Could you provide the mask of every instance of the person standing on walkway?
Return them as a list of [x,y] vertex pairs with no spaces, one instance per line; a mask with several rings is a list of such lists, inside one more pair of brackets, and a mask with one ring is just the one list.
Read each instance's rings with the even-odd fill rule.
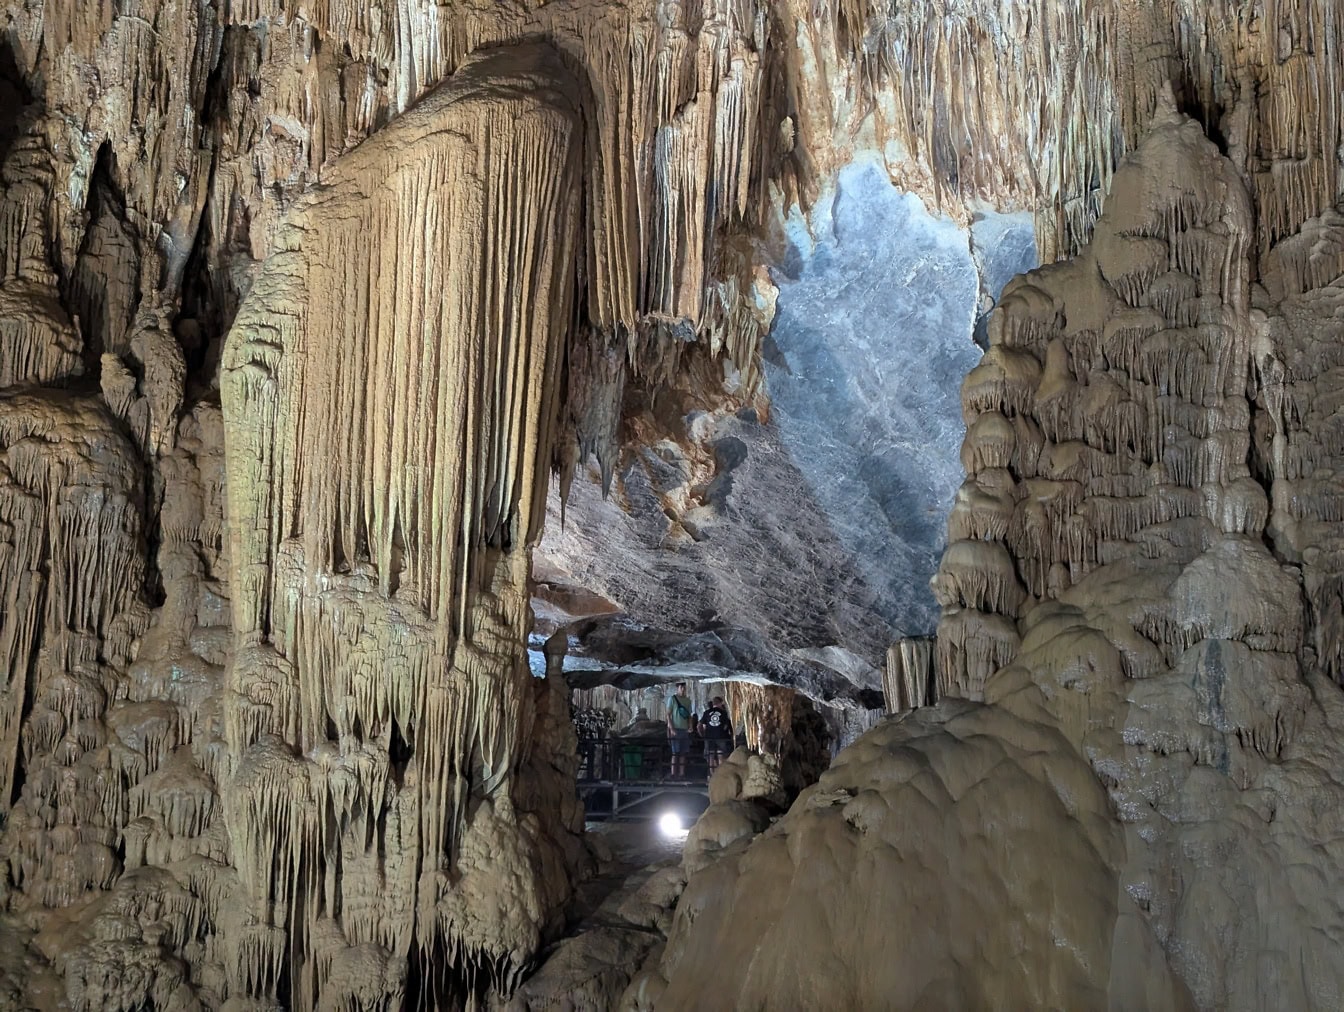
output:
[[691,700],[686,694],[686,682],[677,682],[674,694],[667,699],[667,726],[671,752],[671,764],[670,775],[673,780],[684,780],[686,773],[686,758],[689,752],[690,738],[690,730],[695,723]]
[[715,696],[711,701],[711,705],[700,715],[699,732],[704,741],[704,747],[708,770],[711,777],[724,758],[732,749],[732,728],[731,721],[722,696]]

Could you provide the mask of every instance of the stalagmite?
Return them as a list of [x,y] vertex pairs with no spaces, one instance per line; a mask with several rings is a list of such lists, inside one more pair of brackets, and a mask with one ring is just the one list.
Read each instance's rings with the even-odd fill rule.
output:
[[[1246,259],[1252,246],[1250,210],[1240,180],[1194,125],[1171,112],[1157,122],[1149,139],[1117,173],[1112,186],[1113,209],[1100,219],[1093,243],[1071,264],[1046,267],[1006,291],[990,328],[992,349],[962,387],[969,424],[962,461],[970,474],[988,466],[1008,467],[1017,487],[1003,496],[1016,504],[1007,528],[969,526],[955,510],[949,528],[953,538],[934,588],[948,610],[940,645],[948,684],[966,687],[974,699],[987,676],[983,648],[970,652],[967,608],[1016,619],[1036,601],[1054,596],[1101,564],[1168,551],[1175,544],[1195,555],[1209,546],[1215,532],[1258,534],[1269,517],[1262,493],[1247,471],[1246,385],[1249,332]],[[1009,453],[1008,423],[1026,415],[1046,439],[1033,463]],[[1149,309],[1121,311],[1106,323],[1098,345],[1089,319],[1120,301],[1137,307],[1160,278],[1163,292],[1185,291],[1183,299],[1158,298]],[[1175,535],[1176,525],[1196,523],[1208,519],[1208,533]],[[1093,262],[1097,268],[1086,285],[1079,280],[1077,264]],[[1015,569],[1023,575],[1029,600],[1024,604],[1011,576]],[[1198,190],[1167,182],[1193,172]],[[1185,253],[1199,235],[1198,265]],[[1196,306],[1195,326],[1186,326],[1186,304]],[[1133,479],[1123,488],[1103,485],[1121,476]],[[1186,280],[1173,289],[1173,273]]]

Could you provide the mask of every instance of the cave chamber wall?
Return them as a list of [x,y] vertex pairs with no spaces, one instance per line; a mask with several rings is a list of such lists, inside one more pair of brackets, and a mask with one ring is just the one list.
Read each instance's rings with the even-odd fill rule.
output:
[[[565,802],[565,707],[526,672],[527,547],[537,533],[547,466],[567,477],[590,456],[611,476],[628,441],[658,442],[660,391],[718,386],[749,402],[775,303],[758,236],[777,206],[808,205],[857,148],[880,151],[891,181],[965,221],[981,204],[1031,213],[1044,262],[1085,247],[1121,160],[1149,130],[1165,83],[1228,157],[1195,156],[1210,186],[1244,194],[1220,217],[1210,192],[1134,205],[1168,210],[1094,239],[1082,260],[1004,293],[983,372],[966,389],[971,503],[956,508],[943,567],[945,673],[963,693],[1008,696],[1018,666],[1074,597],[1135,595],[1135,610],[1096,617],[1140,697],[1126,712],[1193,714],[1159,733],[1151,716],[1108,725],[1135,755],[1192,756],[1246,797],[1333,796],[1319,772],[1331,711],[1298,651],[1338,674],[1337,584],[1328,351],[1312,344],[1334,324],[1340,23],[1329,0],[1263,5],[1091,0],[1037,19],[1009,0],[982,0],[956,18],[874,3],[524,4],[144,0],[136,5],[14,1],[0,35],[0,647],[4,881],[4,998],[36,989],[84,1009],[340,1000],[370,1009],[433,993],[508,986],[554,921],[567,871],[582,864]],[[1243,908],[1255,903],[1181,865],[1193,845],[1185,830],[1132,849]],[[1125,880],[1163,940],[1200,937],[1142,878]],[[1241,573],[1264,593],[1217,608],[1192,590],[1206,570]],[[1275,800],[1272,834],[1331,843],[1320,819]],[[1182,968],[1201,1000],[1217,1001],[1230,968]],[[1167,545],[1184,569],[1155,578],[1141,564]],[[1071,742],[1095,723],[1066,695]],[[1294,879],[1290,893],[1319,921],[1329,912]],[[1159,418],[1182,431],[1150,453]],[[1069,275],[1090,260],[1103,282]]]

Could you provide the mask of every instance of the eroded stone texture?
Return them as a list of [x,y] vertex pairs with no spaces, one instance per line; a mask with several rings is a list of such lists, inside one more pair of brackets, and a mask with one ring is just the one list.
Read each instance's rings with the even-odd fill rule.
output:
[[[1002,710],[956,701],[920,711],[901,722],[886,722],[849,748],[783,819],[741,851],[690,877],[659,969],[633,982],[621,1007],[730,1009],[797,1004],[807,1007],[1042,1007],[1083,1004],[1093,1007],[1190,1008],[1188,995],[1117,879],[1125,848],[1103,790],[1086,764],[1051,728],[1018,720]],[[735,968],[706,990],[699,981],[706,966]]]
[[119,756],[109,742],[111,728],[102,719],[125,688],[119,674],[150,615],[138,595],[144,568],[141,464],[131,445],[111,427],[107,407],[95,398],[37,391],[9,396],[0,405],[0,588],[6,603],[0,622],[6,679],[0,723],[5,750],[0,755],[0,790],[13,801],[1,837],[12,890],[39,907],[61,907],[77,901],[90,889],[108,888],[121,870],[117,854],[127,817]]
[[[238,961],[230,990],[270,998],[285,971],[298,980],[290,1000],[304,1006],[343,984],[347,948],[367,953],[399,1000],[408,957],[429,965],[420,994],[452,997],[451,965],[511,988],[578,872],[560,838],[581,828],[560,816],[563,799],[519,786],[533,757],[534,681],[526,661],[528,545],[537,535],[577,237],[581,127],[572,80],[549,47],[535,47],[469,61],[454,80],[332,171],[322,189],[296,206],[235,324],[224,358],[224,410],[239,421],[227,444],[236,651],[230,667],[227,730],[233,776],[222,795],[256,949]],[[471,228],[436,227],[438,215]]]
[[[1056,597],[1096,568],[1128,561],[1190,561],[1216,544],[1260,535],[1269,516],[1265,493],[1248,471],[1250,413],[1246,393],[1250,359],[1249,258],[1254,236],[1250,203],[1232,166],[1205,138],[1197,125],[1171,114],[1115,175],[1111,207],[1080,257],[1022,276],[1007,287],[989,326],[990,349],[961,386],[967,431],[961,454],[968,476],[957,496],[949,522],[949,545],[934,586],[945,612],[939,627],[940,690],[977,699],[987,677],[1014,657],[1018,634],[1013,623],[1040,601]],[[1142,676],[1150,663],[1141,646],[1127,652],[1131,675]],[[1159,643],[1169,641],[1174,629],[1154,628]]]
[[[984,479],[944,564],[955,596],[991,642],[952,658],[963,683],[1082,742],[1131,832],[1121,877],[1200,1003],[1340,1004],[1328,939],[1336,914],[1334,690],[1313,665],[1339,677],[1330,400],[1341,27],[1331,0],[1086,2],[1037,10],[1009,0],[979,0],[957,11],[921,3],[407,3],[142,0],[132,4],[10,1],[0,49],[0,774],[6,782],[0,996],[75,1009],[434,1006],[509,988],[532,957],[584,856],[574,844],[573,749],[557,682],[526,675],[527,545],[537,532],[547,463],[568,479],[591,456],[612,475],[626,445],[657,446],[689,412],[751,399],[773,306],[756,242],[776,203],[810,202],[857,148],[881,151],[891,179],[965,222],[981,204],[1031,212],[1046,261],[1086,244],[1120,156],[1149,131],[1168,81],[1229,157],[1201,153],[1179,182],[1200,200],[1168,200],[1169,165],[1142,161],[1159,191],[1116,178],[1113,211],[1176,209],[1175,217],[1121,219],[1083,257],[1111,294],[1128,325],[1115,332],[1048,318],[1074,286],[1067,270],[999,315],[1018,324],[981,392],[966,468]],[[1085,527],[1110,531],[1103,558],[1084,531],[1046,529],[1079,504],[1054,492],[1005,513],[1036,437],[1116,455],[1150,426],[1110,391],[1166,384],[1163,420],[1181,428],[1155,476],[1098,468],[1115,486],[1084,489]],[[1050,685],[1085,685],[1099,670],[1127,716],[1101,719]],[[1101,361],[1035,341],[1097,329]],[[426,137],[424,114],[471,98],[450,136]],[[1246,911],[1228,947],[1193,910]],[[513,61],[538,44],[557,52],[539,79]],[[1038,461],[1077,482],[1098,455]],[[1285,867],[1281,888],[1252,895],[1247,884],[1264,867]],[[1231,572],[1247,600],[1206,593]],[[1109,861],[1079,864],[1081,880],[1107,881]],[[1209,212],[1236,180],[1248,199]],[[715,478],[709,453],[687,487]]]
[[[1285,318],[1296,312],[1306,270],[1284,271],[1287,250],[1260,264],[1266,284],[1255,291],[1268,312],[1250,306],[1254,216],[1237,177],[1195,125],[1172,116],[1115,175],[1112,203],[1080,261],[1043,269],[1010,286],[990,327],[998,368],[973,373],[962,390],[971,425],[964,454],[971,476],[949,523],[954,536],[976,534],[950,548],[939,579],[949,604],[939,642],[943,684],[1028,714],[1049,713],[1105,783],[1128,844],[1121,878],[1200,1007],[1255,1007],[1281,1000],[1303,1007],[1328,1007],[1338,999],[1344,976],[1326,953],[1337,907],[1313,882],[1336,881],[1344,870],[1330,815],[1339,789],[1333,727],[1342,700],[1326,679],[1332,640],[1322,569],[1284,565],[1265,544],[1297,546],[1311,499],[1294,499],[1295,458],[1283,359],[1295,354]],[[1271,307],[1270,289],[1284,296],[1286,310]]]
[[[937,651],[941,694],[976,696],[989,706],[948,699],[868,732],[770,830],[689,880],[665,954],[626,990],[625,1008],[675,1007],[693,997],[687,969],[715,959],[740,968],[721,1007],[767,1006],[794,995],[863,1007],[874,1004],[1255,1008],[1275,1004],[1330,1009],[1344,992],[1344,970],[1332,956],[1344,863],[1339,831],[1339,726],[1344,700],[1329,676],[1334,646],[1328,572],[1319,553],[1294,555],[1307,531],[1328,540],[1331,520],[1322,498],[1293,496],[1318,462],[1328,482],[1328,397],[1314,410],[1306,391],[1329,390],[1330,357],[1307,364],[1303,306],[1330,306],[1328,217],[1268,259],[1251,308],[1255,216],[1240,177],[1194,123],[1169,110],[1114,176],[1111,203],[1081,255],[1010,283],[989,325],[990,350],[964,383],[966,479],[949,522],[950,545],[935,583],[945,605]],[[903,941],[897,953],[858,926],[879,920]]]
[[[779,290],[764,358],[761,406],[732,411],[693,410],[683,418],[679,434],[641,450],[615,471],[615,492],[604,502],[595,473],[549,501],[547,530],[535,558],[545,620],[572,633],[571,653],[596,663],[620,681],[649,675],[752,678],[792,686],[816,700],[854,709],[858,692],[880,688],[879,668],[890,644],[905,634],[932,634],[938,609],[928,589],[945,537],[944,513],[961,475],[956,456],[965,429],[955,388],[981,357],[971,338],[978,297],[991,303],[1008,276],[1035,264],[1029,220],[989,214],[976,223],[974,235],[928,213],[915,197],[898,193],[870,160],[842,170],[831,192],[805,218],[796,208],[786,221],[787,248],[771,272]],[[611,619],[583,620],[619,609],[623,636],[612,635]],[[838,672],[853,688],[833,687]],[[650,642],[647,657],[629,647]]]
[[1275,550],[1302,569],[1312,628],[1309,644],[1323,670],[1338,682],[1344,682],[1344,628],[1341,610],[1341,578],[1344,574],[1340,521],[1340,452],[1337,387],[1340,376],[1339,348],[1344,324],[1344,295],[1337,281],[1344,267],[1340,211],[1333,209],[1272,249],[1264,264],[1264,286],[1252,290],[1256,305],[1261,311],[1252,352],[1258,371],[1257,416],[1253,432],[1255,459],[1261,474],[1269,477],[1272,508],[1269,526]]

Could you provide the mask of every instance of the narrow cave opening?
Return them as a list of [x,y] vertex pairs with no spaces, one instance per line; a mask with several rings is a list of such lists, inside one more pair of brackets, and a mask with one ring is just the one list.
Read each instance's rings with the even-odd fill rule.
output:
[[[931,213],[919,199],[894,187],[880,162],[861,158],[839,172],[806,216],[795,207],[778,221],[783,241],[769,271],[777,297],[772,325],[763,340],[763,376],[757,391],[712,405],[665,394],[656,424],[640,420],[629,429],[658,436],[626,444],[609,497],[597,462],[581,467],[563,502],[559,486],[550,492],[545,532],[534,554],[534,671],[543,671],[542,643],[559,632],[567,645],[564,667],[580,738],[580,780],[626,782],[705,778],[709,764],[697,760],[686,774],[668,752],[666,724],[676,681],[685,679],[692,710],[698,715],[723,696],[740,743],[778,752],[803,737],[818,758],[801,761],[815,770],[883,713],[887,655],[901,640],[931,638],[939,612],[929,586],[944,547],[948,510],[963,476],[961,383],[983,354],[976,335],[1008,279],[1037,265],[1031,216],[984,212],[964,225]],[[596,789],[586,793],[598,818],[610,817],[617,802]],[[638,412],[644,405],[627,396],[624,410]]]

